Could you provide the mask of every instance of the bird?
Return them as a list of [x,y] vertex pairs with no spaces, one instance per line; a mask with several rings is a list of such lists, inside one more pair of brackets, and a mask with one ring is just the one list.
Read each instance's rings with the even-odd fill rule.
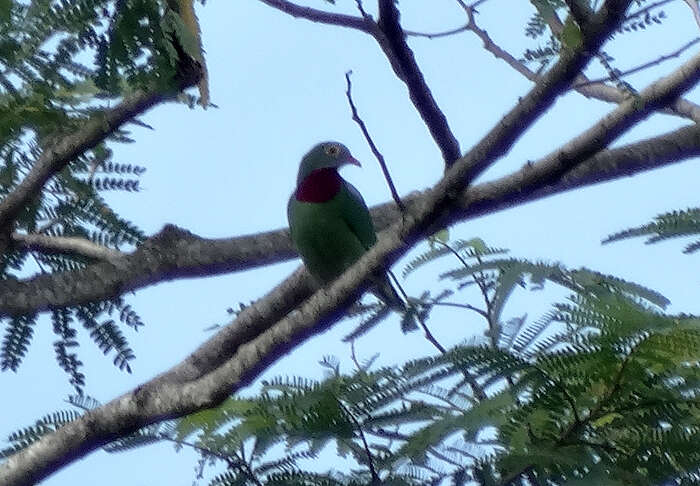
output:
[[[287,212],[292,241],[308,271],[320,285],[328,285],[361,257],[377,240],[376,232],[367,206],[359,191],[338,173],[339,168],[348,164],[362,167],[343,143],[327,141],[315,145],[302,159],[299,167],[295,190],[290,197]],[[374,284],[372,290],[388,307],[398,310],[405,310],[406,306],[387,279],[386,273],[372,277]]]

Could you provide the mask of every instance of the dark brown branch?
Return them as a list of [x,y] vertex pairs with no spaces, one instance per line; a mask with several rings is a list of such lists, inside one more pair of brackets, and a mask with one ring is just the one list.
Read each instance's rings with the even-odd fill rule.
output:
[[587,24],[590,18],[593,14],[593,12],[589,6],[583,2],[579,0],[565,0],[566,5],[569,9],[571,15],[575,22],[581,27]]
[[451,166],[461,155],[459,143],[449,127],[446,117],[439,107],[430,90],[416,61],[412,51],[406,42],[405,35],[399,22],[399,12],[394,0],[379,0],[379,17],[378,28],[373,35],[389,59],[397,75],[407,86],[411,100],[426,124],[441,152],[447,167]]
[[372,139],[364,122],[360,117],[357,109],[353,101],[351,92],[352,88],[351,77],[352,71],[348,71],[345,75],[347,84],[346,95],[352,114],[352,119],[357,123],[372,151],[379,163],[386,181],[389,187],[392,197],[399,208],[403,211],[405,208],[396,189],[383,156]]
[[321,23],[360,30],[367,33],[371,33],[371,27],[372,23],[368,22],[365,18],[342,14],[332,13],[317,9],[298,5],[286,0],[259,0],[263,3],[296,18],[302,18],[314,22]]
[[364,432],[361,425],[354,415],[342,402],[338,397],[334,397],[340,408],[349,418],[358,432],[360,436],[365,451],[372,480],[372,485],[381,486],[381,480],[376,470],[373,457],[371,452]]
[[[399,78],[407,85],[411,100],[426,124],[430,132],[443,154],[443,158],[448,166],[460,157],[461,153],[457,140],[450,130],[445,116],[439,108],[428,87],[410,49],[406,43],[404,34],[398,21],[398,11],[391,1],[386,3],[391,5],[389,10],[380,2],[380,24],[375,23],[358,3],[362,17],[335,14],[312,8],[299,6],[286,0],[260,0],[260,1],[289,15],[315,22],[351,28],[371,34],[377,41],[389,60],[392,67]],[[392,13],[389,19],[386,14],[387,10]]]

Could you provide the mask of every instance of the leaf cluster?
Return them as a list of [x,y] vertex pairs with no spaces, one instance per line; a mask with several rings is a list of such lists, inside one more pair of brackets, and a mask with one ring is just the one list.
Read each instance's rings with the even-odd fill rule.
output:
[[[602,243],[608,243],[636,237],[645,236],[649,237],[645,243],[650,244],[657,243],[669,239],[696,236],[700,234],[700,208],[688,208],[690,209],[669,212],[656,216],[652,222],[640,226],[627,229],[613,234],[604,239]],[[683,252],[688,254],[700,250],[700,238],[686,245]]]
[[[88,121],[99,120],[108,105],[138,88],[173,91],[184,58],[188,61],[200,55],[199,47],[193,45],[192,35],[167,1],[137,0],[38,0],[33,2],[11,1],[0,2],[0,199],[9,194],[27,177],[37,159],[64,135],[76,131]],[[62,171],[50,179],[41,193],[22,208],[11,231],[21,234],[38,234],[58,238],[79,238],[114,249],[128,249],[144,241],[144,233],[131,222],[117,214],[104,198],[105,193],[114,191],[133,192],[139,190],[140,178],[146,170],[144,166],[114,161],[110,143],[133,143],[128,131],[119,129],[103,142],[79,155]],[[70,383],[80,391],[85,384],[77,351],[79,340],[76,323],[81,326],[104,353],[114,353],[114,363],[118,368],[129,371],[133,354],[117,322],[136,328],[142,324],[134,310],[120,298],[113,301],[50,311],[55,336],[54,351],[58,365],[69,374]],[[3,252],[0,258],[0,279],[25,277],[31,271],[50,272],[80,270],[93,261],[77,253],[51,251],[17,245]],[[0,369],[16,371],[31,344],[36,316],[20,316],[0,321]],[[135,124],[148,126],[134,119]]]

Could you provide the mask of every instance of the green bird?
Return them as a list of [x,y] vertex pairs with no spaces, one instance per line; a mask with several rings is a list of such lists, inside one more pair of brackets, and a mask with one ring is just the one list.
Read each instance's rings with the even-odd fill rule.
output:
[[[360,258],[378,240],[367,205],[358,190],[340,176],[337,169],[346,164],[361,166],[345,145],[337,142],[323,142],[313,147],[302,159],[298,172],[296,188],[288,203],[288,219],[292,240],[310,274],[322,285],[329,284]],[[373,290],[391,308],[404,309],[405,305],[388,281],[385,274],[374,279],[376,284]]]

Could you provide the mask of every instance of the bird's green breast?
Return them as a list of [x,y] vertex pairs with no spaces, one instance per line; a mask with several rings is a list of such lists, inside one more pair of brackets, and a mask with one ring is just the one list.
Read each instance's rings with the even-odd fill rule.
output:
[[376,240],[367,209],[362,199],[356,201],[355,194],[350,191],[344,181],[339,192],[332,198],[325,202],[305,202],[297,200],[293,194],[290,200],[288,210],[292,239],[310,273],[323,283],[328,283],[340,275],[357,260]]

